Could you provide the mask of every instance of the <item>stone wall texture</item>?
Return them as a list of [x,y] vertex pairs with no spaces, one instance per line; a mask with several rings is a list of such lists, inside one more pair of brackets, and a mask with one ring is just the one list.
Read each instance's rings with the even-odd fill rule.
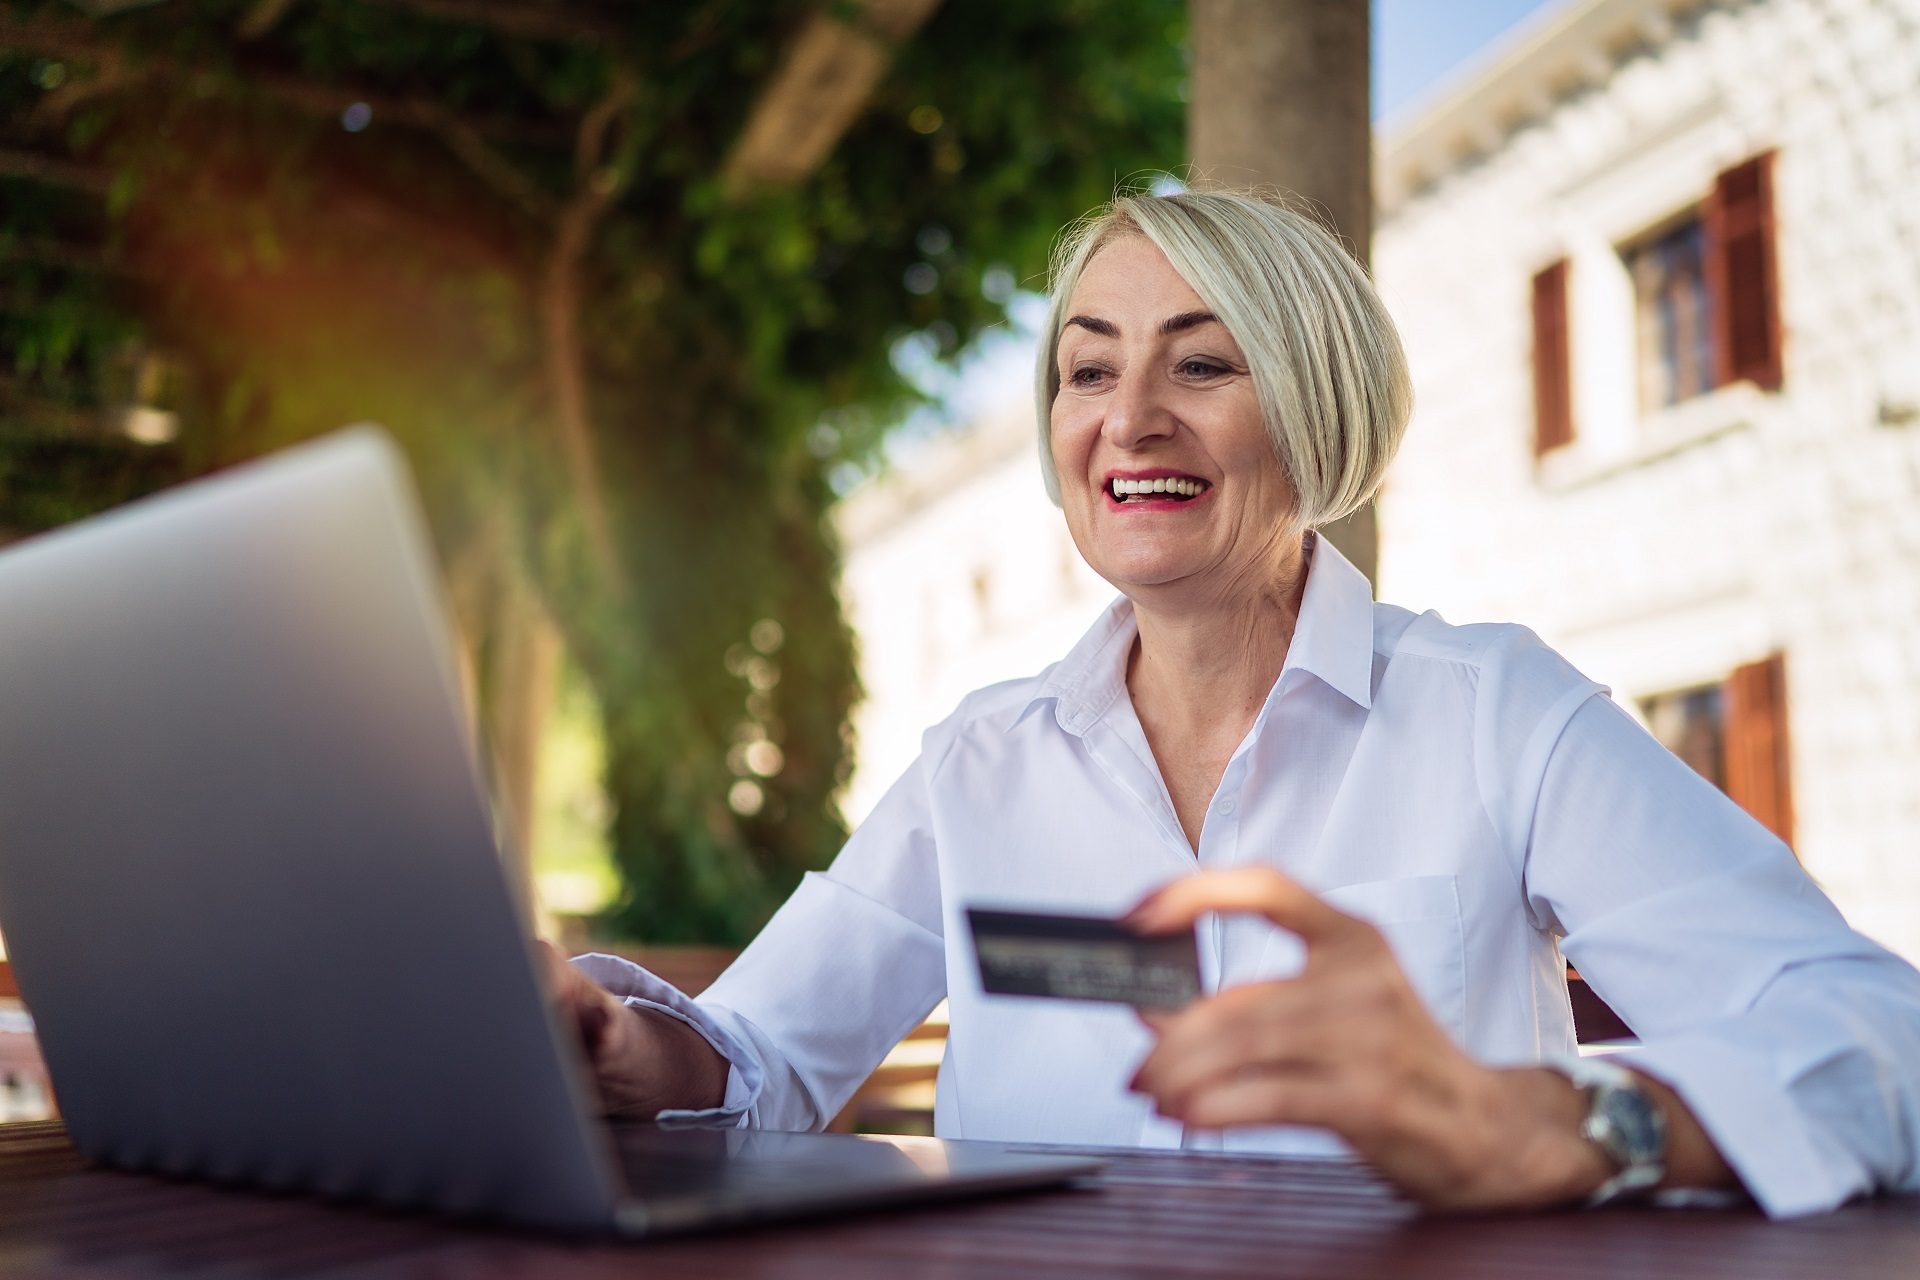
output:
[[[1381,502],[1381,597],[1457,621],[1512,620],[1528,624],[1627,704],[1652,693],[1718,680],[1737,664],[1785,653],[1796,847],[1811,872],[1863,932],[1920,959],[1920,0],[1750,0],[1685,8],[1627,47],[1604,50],[1605,72],[1534,95],[1526,122],[1437,167],[1382,211],[1375,241],[1375,272],[1408,346],[1419,407]],[[1785,381],[1777,394],[1739,383],[1669,408],[1643,412],[1634,386],[1632,293],[1617,247],[1702,200],[1718,171],[1772,149]],[[1532,446],[1530,279],[1543,265],[1569,257],[1576,444],[1536,462]]]

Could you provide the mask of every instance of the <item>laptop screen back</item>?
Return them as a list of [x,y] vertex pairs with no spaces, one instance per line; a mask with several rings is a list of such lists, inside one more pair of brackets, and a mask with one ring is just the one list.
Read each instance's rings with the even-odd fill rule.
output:
[[362,428],[184,488],[0,553],[0,921],[75,1145],[102,1162],[580,1227],[607,1223],[615,1194],[600,1136],[584,1117],[579,1079],[530,964],[528,932],[500,864],[460,704],[442,599],[399,455],[380,433]]

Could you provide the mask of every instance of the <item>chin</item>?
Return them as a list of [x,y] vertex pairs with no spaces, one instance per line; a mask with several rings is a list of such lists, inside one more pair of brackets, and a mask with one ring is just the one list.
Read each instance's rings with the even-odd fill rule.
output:
[[1191,566],[1169,564],[1162,562],[1124,563],[1099,567],[1100,575],[1122,593],[1130,596],[1136,591],[1150,591],[1176,584],[1192,575]]

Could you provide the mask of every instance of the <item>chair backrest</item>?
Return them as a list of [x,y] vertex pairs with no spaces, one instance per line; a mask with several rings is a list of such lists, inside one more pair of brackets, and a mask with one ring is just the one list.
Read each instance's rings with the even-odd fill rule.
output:
[[1621,1017],[1606,1004],[1576,970],[1569,968],[1567,978],[1577,1041],[1582,1044],[1633,1038],[1633,1033]]
[[10,961],[0,960],[0,1122],[53,1119],[58,1115],[50,1080],[37,1040],[18,1001],[18,989]]

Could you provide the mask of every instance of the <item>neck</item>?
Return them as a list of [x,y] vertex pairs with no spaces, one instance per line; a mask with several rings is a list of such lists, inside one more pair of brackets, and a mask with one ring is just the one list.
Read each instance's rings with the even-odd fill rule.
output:
[[1147,591],[1134,599],[1139,638],[1129,662],[1127,682],[1137,713],[1145,723],[1161,725],[1187,736],[1242,737],[1282,671],[1293,636],[1306,583],[1308,564],[1303,538],[1277,549],[1262,571],[1168,600]]

